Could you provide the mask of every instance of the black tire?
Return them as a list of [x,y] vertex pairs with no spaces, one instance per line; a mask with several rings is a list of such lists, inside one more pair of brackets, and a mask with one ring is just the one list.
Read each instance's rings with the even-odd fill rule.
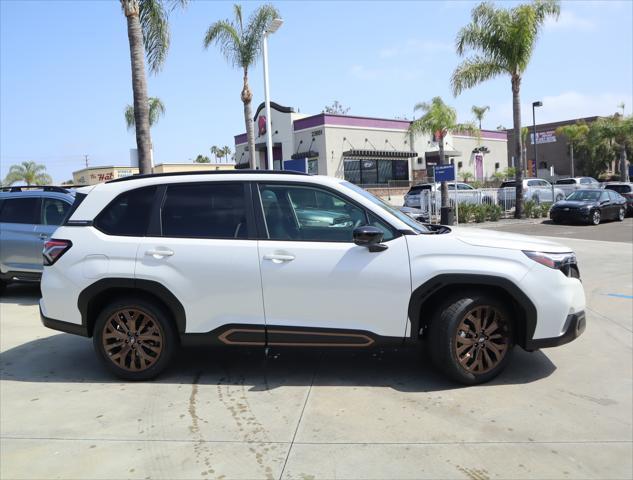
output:
[[[127,380],[146,380],[154,378],[167,368],[178,346],[177,335],[168,313],[161,307],[143,298],[133,297],[124,297],[115,300],[102,309],[95,323],[93,331],[93,344],[97,355],[108,370],[118,377]],[[132,323],[138,327],[141,337],[121,343],[124,336],[131,337],[121,326],[120,321],[126,325],[130,322],[125,317],[126,313],[128,318],[134,319]],[[123,361],[123,366],[112,359],[125,348],[127,353]],[[147,317],[149,326],[143,328],[144,322]],[[149,356],[152,363],[146,366],[142,365],[148,363]],[[106,350],[106,344],[110,350],[110,354]],[[154,352],[158,347],[159,353]],[[151,339],[144,339],[150,335]],[[134,362],[133,369],[130,362]]]
[[5,287],[6,289],[7,282],[0,280],[0,294],[4,293]]
[[[514,343],[514,330],[510,311],[506,304],[486,293],[477,291],[461,293],[450,298],[439,307],[434,316],[426,339],[430,357],[434,366],[446,375],[457,382],[466,385],[473,385],[486,382],[497,376],[506,366],[510,359]],[[503,320],[498,322],[501,328],[490,331],[486,336],[495,336],[501,334],[504,348],[503,355],[499,356],[480,373],[476,372],[460,363],[458,355],[458,345],[467,336],[461,328],[472,313],[485,308],[497,312]],[[489,340],[479,340],[485,333],[480,333],[477,341],[473,340],[472,346],[468,353],[468,346],[463,352],[466,357],[471,356],[472,364],[477,363],[479,355],[485,355],[476,351],[477,347],[483,349]],[[495,345],[498,347],[501,340],[495,340]]]
[[618,214],[616,218],[619,222],[624,221],[625,215],[626,217],[626,212],[625,208],[621,207],[618,212]]
[[601,213],[599,209],[597,209],[590,212],[589,220],[590,224],[595,225],[599,225],[601,220]]

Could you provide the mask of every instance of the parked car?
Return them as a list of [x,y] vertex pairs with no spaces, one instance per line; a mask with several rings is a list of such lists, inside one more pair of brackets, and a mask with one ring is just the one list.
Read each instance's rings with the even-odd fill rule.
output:
[[422,223],[426,223],[430,222],[430,218],[428,212],[422,210],[418,208],[408,207],[399,207],[400,211],[406,214],[415,220]]
[[[45,245],[40,307],[43,324],[50,328],[92,338],[97,355],[114,374],[126,379],[150,379],[166,369],[178,345],[241,346],[362,349],[388,345],[424,345],[433,363],[453,379],[468,385],[484,382],[498,375],[509,362],[511,349],[517,344],[528,351],[565,344],[580,335],[585,327],[585,298],[574,253],[567,247],[541,239],[482,230],[422,225],[360,187],[339,179],[293,172],[240,171],[145,175],[125,178],[79,189],[76,209]],[[303,213],[315,207],[315,199],[342,221],[310,221]]]
[[[495,202],[491,195],[486,194],[466,183],[458,182],[448,182],[449,196],[449,204],[454,207],[455,199],[455,187],[457,187],[457,197],[459,203],[477,204],[482,203],[491,204]],[[441,183],[426,183],[412,186],[404,197],[404,207],[416,207],[424,210],[428,210],[428,201],[422,192],[426,191],[431,192],[439,192]],[[439,194],[434,197],[436,205],[431,208],[433,209],[439,205],[441,200]]]
[[621,195],[626,199],[627,209],[627,215],[633,215],[633,182],[608,182],[604,184],[604,188],[615,191]]
[[[523,197],[524,201],[530,200],[538,203],[559,201],[565,198],[565,192],[557,187],[553,187],[549,182],[543,179],[529,178],[523,180]],[[497,200],[499,204],[512,209],[516,200],[516,181],[510,180],[502,183],[498,191]]]
[[598,225],[602,220],[607,219],[624,220],[626,209],[626,199],[616,192],[611,190],[597,189],[585,189],[576,191],[571,194],[565,200],[555,203],[550,210],[550,218],[554,223],[558,223],[566,221],[577,221]]
[[39,281],[42,273],[42,250],[44,243],[61,223],[70,209],[74,199],[72,192],[61,187],[24,187],[19,186],[0,188],[0,292],[9,283],[15,281]]
[[564,192],[566,197],[574,191],[580,189],[591,189],[600,188],[600,182],[592,177],[570,177],[556,180],[555,184],[557,188],[559,188]]

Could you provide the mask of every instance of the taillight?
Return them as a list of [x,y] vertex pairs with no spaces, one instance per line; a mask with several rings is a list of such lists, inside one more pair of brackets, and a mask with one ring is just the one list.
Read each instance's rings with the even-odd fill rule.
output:
[[72,242],[69,240],[52,239],[44,243],[43,254],[43,265],[48,266],[53,265],[62,255],[72,247]]

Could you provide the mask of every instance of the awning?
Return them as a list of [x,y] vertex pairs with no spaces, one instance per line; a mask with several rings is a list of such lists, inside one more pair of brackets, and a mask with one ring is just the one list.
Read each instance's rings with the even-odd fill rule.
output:
[[318,157],[319,153],[315,151],[309,150],[310,151],[303,152],[299,152],[291,155],[291,159],[298,159],[309,158]]
[[[447,157],[455,157],[462,156],[462,152],[461,151],[453,150],[444,150],[444,156]],[[431,151],[429,151],[425,152],[425,156],[429,157],[430,156],[435,156],[439,157],[439,151],[435,150]]]
[[377,150],[358,150],[354,149],[343,152],[343,157],[362,158],[373,158],[396,159],[406,159],[416,157],[419,155],[416,152],[410,151]]

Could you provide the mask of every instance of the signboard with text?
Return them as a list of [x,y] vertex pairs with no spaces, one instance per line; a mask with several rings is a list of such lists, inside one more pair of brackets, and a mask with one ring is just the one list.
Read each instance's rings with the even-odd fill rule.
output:
[[[557,141],[554,129],[549,131],[537,132],[537,144],[554,143]],[[534,137],[533,133],[530,133],[530,142],[533,146],[534,142]]]
[[434,167],[434,176],[435,182],[450,181],[455,181],[455,165],[438,165]]

